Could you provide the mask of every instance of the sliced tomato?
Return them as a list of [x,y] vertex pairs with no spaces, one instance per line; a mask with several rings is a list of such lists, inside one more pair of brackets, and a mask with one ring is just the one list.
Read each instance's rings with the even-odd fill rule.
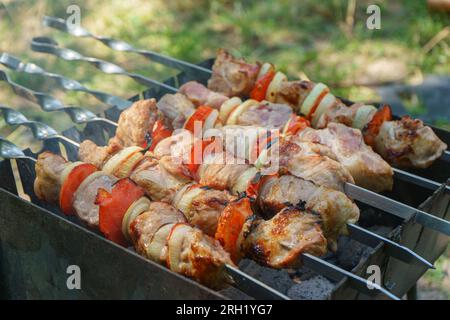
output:
[[367,145],[373,146],[375,142],[375,139],[377,136],[383,123],[386,121],[392,120],[392,111],[389,105],[383,105],[383,107],[379,108],[372,118],[370,122],[367,124],[363,130],[364,139]]
[[190,131],[190,132],[194,133],[195,124],[197,121],[202,123],[201,124],[202,129],[204,124],[204,123],[210,114],[214,109],[208,106],[203,105],[198,107],[194,113],[189,117],[184,126],[185,129]]
[[306,128],[311,126],[310,121],[303,117],[293,114],[288,122],[284,131],[284,135],[287,136],[294,135],[299,132]]
[[249,198],[245,197],[235,201],[231,202],[226,206],[221,215],[218,222],[218,226],[214,237],[220,242],[225,250],[230,253],[231,258],[236,264],[241,257],[237,243],[238,239],[246,219],[253,214],[251,207],[251,203]]
[[59,202],[62,212],[67,215],[74,215],[75,211],[72,205],[73,203],[75,193],[82,182],[90,175],[98,170],[93,164],[84,163],[77,166],[69,173],[62,186],[60,192]]
[[103,189],[99,189],[96,200],[96,204],[99,205],[99,225],[100,231],[104,234],[106,238],[121,245],[126,246],[127,242],[122,232],[122,223],[123,217],[128,209],[133,203],[144,195],[144,190],[135,184],[132,180],[126,178],[118,181],[113,187],[111,193],[110,193]]
[[250,98],[258,101],[262,101],[265,100],[267,90],[276,73],[275,70],[269,70],[267,73],[258,80],[256,82],[253,88],[250,93]]
[[172,134],[172,130],[168,129],[164,124],[162,120],[157,120],[154,125],[152,130],[151,137],[151,146],[149,147],[149,151],[153,151],[159,142],[164,139],[171,136]]
[[271,147],[272,143],[276,141],[279,137],[279,132],[277,131],[264,131],[258,138],[256,142],[251,151],[251,156],[250,160],[252,160],[256,161],[263,150],[268,149]]
[[196,178],[197,176],[197,172],[199,167],[202,162],[205,148],[209,145],[215,141],[212,139],[210,140],[199,140],[195,141],[191,149],[190,153],[190,157],[187,164],[186,165],[192,177]]
[[266,175],[262,175],[258,173],[255,176],[249,183],[246,191],[246,195],[251,198],[257,198],[260,188],[266,181],[272,177],[276,176],[279,174]]

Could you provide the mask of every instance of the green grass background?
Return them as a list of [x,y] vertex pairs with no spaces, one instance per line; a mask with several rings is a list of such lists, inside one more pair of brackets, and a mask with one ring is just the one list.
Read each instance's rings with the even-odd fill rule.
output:
[[[217,48],[223,47],[250,60],[271,61],[293,78],[306,77],[329,84],[337,94],[355,100],[379,100],[373,87],[361,84],[371,66],[380,62],[394,64],[394,68],[377,81],[390,81],[417,84],[428,74],[450,75],[450,36],[439,42],[427,53],[423,47],[443,29],[450,26],[450,15],[428,11],[425,0],[399,0],[395,1],[357,0],[354,13],[348,15],[349,0],[281,0],[277,1],[137,0],[96,1],[54,0],[2,0],[0,4],[0,51],[16,55],[24,60],[33,62],[47,69],[82,81],[86,86],[114,93],[127,98],[145,89],[128,78],[103,75],[87,64],[64,61],[49,55],[31,52],[29,44],[33,36],[50,35],[62,45],[87,55],[113,61],[129,70],[162,80],[174,73],[137,55],[118,53],[93,40],[74,38],[60,32],[41,26],[41,18],[45,15],[67,17],[66,8],[76,3],[81,9],[81,24],[95,34],[106,35],[127,41],[138,47],[150,49],[192,62],[198,62],[213,56]],[[90,97],[80,93],[66,93],[52,89],[55,84],[24,74],[9,72],[12,80],[38,90],[49,91],[68,104],[78,104],[99,112],[107,108]],[[19,109],[31,118],[48,122],[60,130],[71,126],[66,115],[40,112],[38,108],[13,94],[6,84],[0,82],[0,103]],[[439,297],[450,298],[449,261],[444,259],[438,263],[438,270],[426,274],[423,285],[434,290]],[[366,8],[370,3],[381,6],[381,30],[366,29]],[[30,136],[25,129],[13,131],[0,120],[0,134],[8,136],[19,144],[30,145]],[[411,113],[419,114],[425,110],[423,104],[409,103]],[[436,124],[450,129],[447,119]],[[349,23],[348,16],[353,18],[354,23]]]

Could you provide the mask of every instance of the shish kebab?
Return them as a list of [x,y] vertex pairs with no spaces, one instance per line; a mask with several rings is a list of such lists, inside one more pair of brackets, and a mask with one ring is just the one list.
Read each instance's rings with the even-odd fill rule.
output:
[[[151,243],[154,247],[153,253],[161,252],[171,268],[179,268],[173,271],[182,272],[188,272],[191,276],[195,274],[200,276],[201,272],[206,270],[200,266],[206,263],[206,267],[210,267],[209,271],[219,271],[208,275],[203,274],[202,280],[210,281],[214,279],[229,279],[224,273],[224,268],[233,275],[233,280],[237,280],[246,288],[253,286],[255,290],[262,286],[265,290],[269,290],[269,297],[286,298],[280,294],[254,279],[246,282],[246,277],[230,264],[223,265],[216,263],[219,256],[215,256],[216,260],[203,261],[209,257],[203,255],[199,257],[186,254],[186,250],[180,252],[180,246],[193,250],[197,249],[204,253],[209,249],[214,251],[217,245],[214,241],[206,236],[203,239],[200,230],[191,228],[183,222],[172,225],[168,239],[163,237],[157,241],[156,236],[157,232],[166,233],[163,225],[155,234]],[[146,226],[145,231],[149,232],[156,225],[161,225],[161,220],[158,220],[158,209],[165,205],[168,212],[173,213],[173,219],[183,219],[182,215],[177,214],[165,203],[149,203],[148,198],[140,198],[127,209],[125,203],[129,203],[144,192],[128,179],[121,179],[113,186],[111,194],[103,190],[97,198],[100,205],[101,211],[106,218],[106,222],[113,231],[123,226],[118,218],[120,211],[126,211],[124,216],[125,227],[130,226],[129,230],[132,234],[134,226],[130,219],[137,217],[134,212],[141,212],[137,219],[141,217],[148,222],[154,222],[154,225]],[[367,294],[372,295],[376,292],[381,292],[393,299],[399,299],[383,288],[375,284],[373,286],[375,290],[365,290],[365,280],[346,271],[338,268],[305,253],[302,257],[303,262],[308,265],[313,266],[318,262],[322,270],[328,270],[332,278],[337,281],[343,274],[349,277],[350,283],[362,287]],[[60,164],[65,162],[68,166],[59,173],[72,175],[72,170],[77,170],[78,179],[69,183],[73,188],[77,184],[81,183],[78,188],[90,177],[89,173],[101,175],[96,169],[88,164],[68,164],[63,158]],[[25,155],[18,147],[0,137],[0,156],[9,159],[29,159],[36,161],[35,159]],[[43,159],[52,159],[52,161],[59,161],[55,156],[48,152],[43,154]],[[188,236],[188,240],[179,245],[180,238],[184,239]],[[142,207],[148,205],[148,211],[142,213]],[[200,265],[185,264],[187,262],[199,262]],[[159,248],[165,244],[167,246],[160,252]],[[83,182],[80,177],[87,176]],[[116,179],[110,175],[107,179]],[[160,259],[161,255],[157,255],[155,259]],[[200,237],[204,242],[198,243]],[[267,293],[261,297],[268,298]],[[150,209],[153,204],[155,211]],[[195,267],[200,267],[200,270],[195,270]],[[82,170],[76,169],[78,166]],[[172,247],[172,251],[168,250]],[[254,293],[259,291],[251,291]],[[282,223],[285,223],[285,218]]]
[[[350,236],[355,239],[371,246],[380,242],[384,242],[388,253],[408,263],[419,263],[424,264],[429,267],[433,267],[431,264],[410,250],[389,240],[368,231],[352,224],[348,224],[347,227],[350,232]],[[31,128],[35,137],[42,140],[51,139],[58,139],[62,138],[64,142],[70,143],[78,148],[79,144],[63,136],[61,137],[54,129],[43,123],[28,120],[24,115],[15,110],[12,110],[4,106],[1,106],[7,123],[14,125],[25,125]],[[333,214],[336,216],[341,208],[345,209],[346,197],[338,192],[334,192],[338,196],[337,199],[341,198],[344,206],[335,205],[333,206],[326,205],[327,201],[316,201],[316,206],[311,206],[324,213],[324,217],[328,214],[332,219],[333,213],[327,213],[327,207],[332,210],[338,210]],[[133,110],[147,109],[148,103],[145,101],[135,103],[134,107],[125,113],[121,119],[128,118],[126,113],[133,113]],[[91,146],[98,150],[92,150],[92,154],[101,154],[100,158],[103,159],[109,155],[103,153],[106,148],[100,149],[91,143],[85,142],[86,146]],[[239,179],[241,190],[245,190],[245,183],[248,182],[249,177],[247,172],[245,179]],[[307,189],[315,186],[313,183],[297,179],[297,182],[303,184]],[[167,150],[167,144],[161,143],[160,150],[155,153],[164,153],[164,149]],[[316,194],[327,193],[325,188],[316,188]],[[299,202],[298,198],[294,193],[293,197],[289,197],[290,202]],[[347,200],[349,204],[348,208],[358,209]],[[341,226],[346,222],[341,218]],[[314,202],[313,198],[310,197],[310,204]],[[225,189],[227,184],[226,182],[221,188]],[[279,209],[286,204],[278,205]],[[238,191],[239,189],[234,188],[234,192]],[[252,189],[257,186],[252,184]],[[252,170],[245,171],[252,173]],[[88,147],[87,154],[90,153]],[[333,192],[328,192],[330,196]],[[165,139],[170,142],[171,139]],[[206,165],[207,171],[209,166]],[[264,209],[268,209],[267,205]],[[120,121],[121,125],[124,122]],[[208,182],[211,183],[211,178]],[[271,188],[265,189],[270,190]]]
[[[44,25],[70,34],[77,37],[89,37],[99,41],[114,50],[137,53],[153,61],[174,67],[187,72],[195,70],[211,78],[208,83],[209,88],[229,96],[253,97],[259,100],[288,103],[296,111],[311,119],[314,128],[325,128],[329,122],[337,122],[362,130],[366,141],[391,164],[400,167],[415,167],[422,168],[427,167],[444,153],[444,158],[449,160],[449,152],[445,151],[447,147],[434,133],[431,128],[424,126],[422,121],[405,116],[399,120],[392,120],[392,114],[389,106],[384,106],[377,111],[375,107],[358,103],[348,107],[330,93],[326,85],[320,83],[316,84],[309,81],[289,81],[283,73],[277,72],[272,64],[268,63],[261,65],[260,63],[250,64],[242,59],[237,59],[223,49],[219,50],[212,70],[151,51],[135,48],[130,44],[123,41],[93,34],[80,26],[76,28],[67,28],[66,20],[47,16],[42,19]],[[52,53],[51,50],[40,50],[38,42],[35,50]]]
[[[450,232],[450,228],[448,222],[430,215],[426,213],[402,204],[393,200],[379,195],[375,193],[370,193],[366,190],[362,189],[360,190],[355,186],[349,183],[345,183],[345,192],[364,202],[368,201],[377,208],[386,201],[390,205],[382,205],[380,208],[390,213],[398,216],[402,218],[407,218],[412,216],[416,216],[418,222],[433,229],[449,234]],[[16,93],[34,102],[39,104],[47,111],[53,111],[46,108],[47,103],[51,102],[51,104],[59,106],[58,110],[66,111],[64,105],[57,99],[44,93],[36,92],[12,82],[7,79],[8,83],[14,88]],[[79,107],[77,111],[83,111]],[[375,197],[379,201],[373,201]],[[111,120],[107,121],[111,124]]]

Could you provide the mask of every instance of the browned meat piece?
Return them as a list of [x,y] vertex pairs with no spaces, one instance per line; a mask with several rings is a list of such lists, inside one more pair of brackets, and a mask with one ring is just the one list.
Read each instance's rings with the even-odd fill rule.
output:
[[161,201],[171,203],[177,191],[181,189],[189,180],[179,180],[166,170],[164,166],[160,165],[158,160],[147,156],[137,167],[132,174],[130,178],[145,190],[147,196],[156,201]]
[[118,180],[115,177],[99,171],[92,174],[84,180],[75,193],[73,205],[78,217],[87,224],[92,227],[97,227],[99,220],[99,206],[95,202],[98,191],[101,188],[111,193],[112,186]]
[[238,118],[237,124],[245,126],[257,126],[261,127],[270,128],[283,129],[285,125],[292,115],[292,108],[287,105],[283,104],[276,104],[268,102],[262,102],[262,103],[251,106],[248,110],[244,111]]
[[98,146],[90,140],[84,140],[80,145],[78,153],[78,156],[81,161],[92,164],[101,169],[106,162],[110,157],[121,149],[120,145],[113,144],[115,145],[103,146]]
[[172,229],[168,244],[168,265],[171,270],[178,272],[194,279],[214,289],[220,289],[226,287],[231,280],[225,271],[224,264],[234,265],[230,258],[229,254],[224,250],[218,241],[206,235],[200,230],[187,225],[177,225]]
[[180,132],[172,135],[162,140],[158,143],[153,151],[154,156],[159,159],[165,156],[170,156],[182,162],[186,156],[186,155],[190,155],[191,150],[195,140],[193,134],[186,130],[183,130]]
[[199,228],[207,234],[212,236],[215,234],[217,227],[219,218],[227,204],[231,201],[235,199],[229,192],[216,190],[193,185],[191,186],[180,191],[180,192],[174,200],[174,206],[184,213],[187,219],[190,224]]
[[191,81],[186,83],[180,87],[180,93],[184,94],[192,103],[196,106],[206,105],[219,110],[222,104],[230,98],[222,94],[210,90],[202,84],[195,81]]
[[321,116],[317,122],[314,128],[319,129],[326,128],[328,124],[332,122],[341,123],[349,127],[353,127],[353,124],[357,110],[365,104],[357,103],[349,107],[341,102],[338,98],[336,103],[331,107],[326,110]]
[[191,101],[182,94],[178,93],[174,94],[167,94],[162,97],[157,103],[158,108],[170,122],[173,129],[182,128],[184,124],[191,114],[195,111],[195,107]]
[[36,178],[34,182],[34,191],[38,198],[46,202],[55,204],[59,203],[59,197],[61,185],[61,175],[64,169],[69,163],[62,157],[56,154],[49,152],[42,152],[38,157],[35,167],[36,174]]
[[158,111],[155,99],[150,99],[146,100],[139,100],[126,110],[121,113],[119,119],[115,137],[110,139],[109,144],[116,146],[115,148],[121,148],[131,146],[139,146],[144,147],[147,145],[148,141],[147,141],[149,133],[153,129],[155,122],[163,117],[162,113]]
[[336,239],[341,234],[346,234],[346,224],[356,222],[359,218],[359,209],[344,193],[327,188],[322,186],[318,186],[311,182],[289,175],[278,177],[274,177],[265,182],[261,188],[257,200],[258,205],[265,214],[274,214],[290,204],[295,205],[305,201],[305,208],[318,213],[322,216],[324,234],[327,238],[332,249],[336,249]]
[[236,58],[223,49],[219,49],[213,68],[213,72],[212,76],[208,82],[208,88],[213,91],[221,93],[229,97],[236,96],[248,96],[255,83],[260,67],[259,63],[253,65],[245,62],[244,60]]
[[241,234],[240,244],[245,256],[254,260],[263,265],[275,268],[291,268],[301,266],[301,254],[308,253],[317,256],[321,256],[326,253],[327,241],[322,232],[320,226],[320,217],[314,214],[293,208],[285,208],[269,220],[265,221],[252,216],[246,223]]
[[378,192],[384,191],[392,189],[393,181],[393,168],[368,146],[365,143],[362,134],[360,130],[351,128],[341,124],[335,123],[330,123],[326,129],[317,130],[310,128],[301,131],[294,137],[290,140],[295,142],[302,141],[317,143],[328,146],[334,153],[337,160],[349,171],[357,185]]
[[415,120],[409,117],[404,117],[400,120],[396,121],[388,121],[384,122],[376,139],[374,148],[380,155],[390,163],[396,166],[405,167],[409,167],[426,168],[442,155],[443,152],[447,149],[447,145],[439,139],[430,127],[424,125],[422,121],[417,119]]
[[311,143],[307,142],[295,143],[288,140],[285,140],[280,143],[280,157],[279,164],[281,173],[288,173],[306,180],[310,180],[316,184],[340,191],[344,191],[344,186],[346,182],[354,183],[353,178],[346,168],[336,161],[318,152],[326,153],[322,148],[317,148],[318,144]]
[[[250,165],[244,163],[244,160],[240,163],[236,163],[232,160],[232,163],[225,163],[226,159],[225,153],[220,153],[208,158],[199,166],[198,175],[200,179],[200,183],[203,185],[209,186],[216,189],[223,190],[227,189],[231,190],[238,180],[246,170],[250,168]],[[234,159],[230,154],[229,159]]]
[[277,94],[275,102],[279,103],[285,103],[289,105],[297,112],[299,112],[302,105],[304,101],[315,85],[313,82],[304,80],[300,81],[292,81],[282,82],[280,90]]
[[[148,210],[141,214],[132,222],[130,227],[131,231],[131,237],[137,252],[142,255],[148,257],[148,249],[156,232],[162,227],[167,224],[184,223],[186,220],[183,214],[172,206],[166,203],[160,202],[152,202]],[[162,262],[159,258],[157,262]],[[161,258],[161,253],[158,257]]]

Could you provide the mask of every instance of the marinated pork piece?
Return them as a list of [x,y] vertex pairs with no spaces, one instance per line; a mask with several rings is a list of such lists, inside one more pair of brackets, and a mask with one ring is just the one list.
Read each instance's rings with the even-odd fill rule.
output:
[[290,207],[284,209],[275,215],[272,219],[264,221],[253,216],[246,222],[240,237],[240,247],[246,257],[250,258],[263,265],[274,268],[294,268],[301,265],[301,254],[308,253],[317,256],[321,256],[326,253],[327,245],[327,241],[322,232],[320,226],[320,216],[311,213]]
[[180,180],[173,176],[164,166],[160,164],[158,160],[146,155],[146,157],[136,168],[130,176],[131,179],[145,190],[147,196],[151,198],[152,200],[172,203],[174,197],[177,191],[181,189],[190,180],[186,179]]
[[166,138],[162,140],[158,143],[153,151],[154,156],[159,159],[165,156],[170,156],[179,159],[180,164],[186,156],[186,155],[190,154],[192,147],[196,140],[193,135],[193,134],[186,130],[183,130],[179,132],[175,132],[171,136]]
[[431,128],[424,125],[422,121],[405,116],[401,120],[393,121],[385,121],[382,125],[380,131],[375,140],[374,148],[380,155],[390,163],[396,166],[403,167],[427,168],[437,159],[438,159],[447,148],[447,145],[439,139]]
[[[149,253],[148,250],[156,232],[162,227],[168,224],[182,223],[186,222],[186,219],[182,213],[169,204],[161,202],[151,202],[149,209],[138,216],[135,220],[131,222],[130,228],[131,232],[130,235],[135,247],[136,251],[140,254],[148,257]],[[165,262],[165,257],[162,251],[158,257],[150,257],[153,258],[160,258],[158,259],[151,259],[161,263]]]
[[50,152],[42,152],[38,157],[35,167],[36,174],[36,178],[34,182],[34,191],[38,198],[48,203],[57,204],[59,201],[59,197],[61,186],[61,175],[65,167],[70,164],[62,157]]
[[162,113],[158,111],[155,99],[150,99],[146,100],[140,100],[136,102],[130,107],[121,113],[119,119],[115,137],[110,139],[109,144],[115,149],[119,149],[131,146],[137,146],[146,147],[148,143],[149,133],[153,128],[156,121],[164,119]]
[[280,142],[280,159],[279,164],[281,173],[284,174],[288,173],[306,180],[310,180],[316,184],[340,191],[344,192],[344,186],[346,182],[354,183],[353,178],[346,168],[338,162],[318,152],[329,153],[322,148],[317,148],[317,144],[306,142],[295,143],[288,140]]
[[162,97],[157,103],[158,108],[170,122],[173,129],[177,129],[182,128],[184,124],[191,114],[195,112],[195,106],[185,95],[178,93],[174,94],[167,94]]
[[[317,129],[321,129],[327,127],[329,123],[340,123],[345,125],[349,127],[353,127],[355,117],[357,112],[364,104],[360,103],[356,103],[349,107],[343,103],[338,99],[336,99],[336,103],[325,111],[320,117],[315,127]],[[369,119],[366,121],[368,122],[371,120]]]
[[172,229],[170,237],[168,241],[168,265],[171,270],[178,272],[196,280],[214,289],[220,289],[226,287],[231,280],[225,271],[224,264],[234,266],[229,254],[224,250],[218,241],[206,235],[199,229],[184,224],[182,225],[177,225]]
[[247,63],[242,59],[237,59],[223,49],[219,49],[213,68],[212,76],[208,82],[208,88],[229,97],[238,96],[248,96],[255,83],[260,67],[260,63],[254,64]]
[[99,222],[99,206],[95,202],[98,191],[101,188],[111,193],[112,186],[117,180],[117,178],[111,175],[101,172],[96,172],[84,180],[75,193],[74,197],[73,206],[79,218],[91,227],[97,227]]
[[277,94],[275,101],[278,103],[285,103],[290,105],[298,114],[302,105],[308,95],[314,87],[315,85],[312,81],[301,80],[299,81],[288,81],[282,82],[280,90]]
[[278,212],[287,206],[294,205],[305,202],[305,208],[320,214],[322,218],[324,233],[329,242],[330,248],[335,249],[337,237],[341,234],[346,234],[346,224],[356,222],[359,218],[359,209],[344,193],[321,186],[318,186],[313,183],[291,175],[286,175],[279,177],[273,177],[269,179],[262,185],[256,202],[264,214],[272,215]]
[[263,127],[271,129],[280,129],[282,130],[292,115],[292,108],[287,105],[283,104],[276,104],[264,101],[258,104],[253,105],[239,116],[237,121],[237,125],[248,126],[256,126]]
[[230,98],[224,95],[214,91],[210,90],[203,85],[195,81],[191,81],[186,83],[180,87],[180,93],[184,95],[196,106],[206,105],[219,110],[222,104]]
[[80,145],[78,153],[78,156],[81,161],[95,165],[98,168],[102,168],[103,166],[112,155],[119,151],[122,147],[116,144],[105,146],[98,146],[90,140],[84,140]]
[[372,148],[366,145],[360,130],[354,129],[338,123],[330,123],[326,129],[316,130],[311,128],[307,128],[290,139],[294,142],[309,142],[322,144],[328,146],[334,153],[337,160],[349,171],[357,185],[371,190],[377,192],[387,191],[392,189],[393,181],[393,169],[382,157],[373,151]]

